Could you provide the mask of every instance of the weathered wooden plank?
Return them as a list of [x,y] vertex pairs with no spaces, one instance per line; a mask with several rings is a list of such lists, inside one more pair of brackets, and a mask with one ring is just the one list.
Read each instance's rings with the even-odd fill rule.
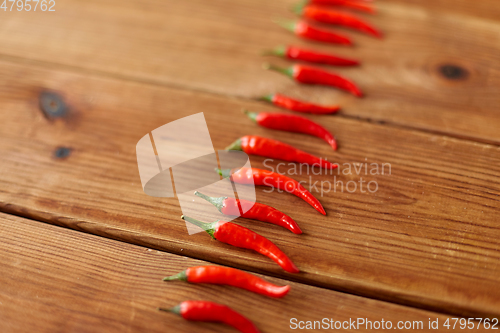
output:
[[[5,12],[0,21],[0,40],[2,44],[2,55],[70,66],[164,84],[248,98],[275,92],[281,92],[320,103],[341,103],[345,115],[380,121],[499,144],[500,114],[495,106],[499,104],[500,68],[496,56],[500,51],[500,25],[496,0],[476,2],[464,1],[388,1],[379,3],[380,15],[366,17],[387,33],[383,41],[347,31],[356,41],[356,47],[350,48],[302,42],[273,23],[270,18],[284,17],[293,18],[289,9],[296,0],[264,1],[227,0],[203,1],[142,1],[140,5],[133,1],[86,1],[68,0],[57,4],[57,12]],[[285,61],[259,57],[261,50],[288,43],[294,43],[361,59],[363,67],[338,69],[343,74],[356,80],[368,96],[360,100],[346,94],[327,88],[300,86],[277,74],[263,71],[260,67],[265,60],[286,66]]]
[[[318,139],[258,128],[241,114],[240,108],[256,109],[257,103],[134,83],[3,63],[0,69],[0,105],[2,111],[0,150],[0,209],[80,230],[193,257],[278,276],[285,276],[282,270],[265,257],[213,241],[205,234],[188,235],[184,223],[179,218],[181,212],[177,199],[152,198],[143,193],[136,165],[135,145],[144,134],[164,124],[200,111],[204,111],[215,149],[221,149],[241,135],[256,134],[279,139],[312,153],[341,163],[340,175],[291,175],[310,184],[323,181],[325,191],[329,182],[342,181],[329,192],[321,194],[312,189],[324,205],[329,216],[322,216],[298,198],[288,194],[257,192],[258,201],[274,206],[295,218],[305,232],[300,237],[278,227],[243,220],[239,222],[272,240],[290,256],[303,272],[297,275],[285,275],[290,279],[376,298],[455,313],[482,316],[500,314],[498,282],[499,278],[499,168],[500,152],[498,147],[414,132],[337,117],[313,117],[337,135],[341,146],[337,153]],[[52,90],[64,95],[70,110],[64,118],[49,120],[39,111],[38,98],[41,90]],[[391,164],[390,176],[386,165],[385,175],[362,171],[358,174],[353,167],[366,163]],[[360,192],[359,181],[378,183],[378,192]],[[73,149],[68,157],[60,158],[54,156],[59,146]],[[358,182],[358,189],[351,194],[345,187],[348,181]],[[264,168],[263,158],[251,158],[253,166]],[[267,164],[274,168],[278,162]]]
[[[69,331],[88,332],[234,332],[234,330],[217,324],[189,323],[174,315],[156,311],[157,306],[170,307],[190,298],[215,301],[229,306],[251,318],[263,332],[292,332],[290,319],[295,317],[299,321],[331,319],[338,321],[356,321],[359,317],[374,322],[383,320],[395,326],[401,321],[413,325],[413,321],[427,330],[430,317],[443,323],[448,316],[345,294],[268,277],[263,277],[281,286],[290,283],[292,289],[284,299],[272,299],[230,287],[188,284],[183,282],[166,283],[161,281],[164,276],[176,273],[192,266],[205,265],[209,263],[140,247],[12,216],[0,214],[0,265],[2,272],[0,276],[0,331],[5,332],[65,332]],[[361,330],[366,331],[365,326],[360,324]]]
[[[409,0],[404,3],[410,6],[414,6],[416,11],[420,11],[424,10],[432,13],[439,12],[439,15],[454,14],[462,15],[466,17],[473,17],[485,20],[497,21],[500,16],[500,9],[495,2],[491,1],[472,2],[465,0],[457,0],[452,2],[447,0],[423,1],[419,0]],[[395,0],[383,0],[383,2],[377,5],[388,4],[396,4],[401,2]]]

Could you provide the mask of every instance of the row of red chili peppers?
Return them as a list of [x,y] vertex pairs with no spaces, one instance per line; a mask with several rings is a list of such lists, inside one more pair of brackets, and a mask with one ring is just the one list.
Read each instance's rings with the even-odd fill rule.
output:
[[[185,281],[189,283],[196,283],[222,285],[232,286],[243,289],[266,296],[276,298],[283,298],[290,290],[290,285],[280,286],[275,285],[247,272],[227,267],[213,266],[200,266],[189,268],[177,274],[164,278],[163,281],[172,281],[176,280]],[[232,326],[244,333],[259,333],[258,328],[247,318],[227,306],[207,301],[185,301],[171,309],[159,308],[159,310],[172,312],[177,314],[188,320],[201,321],[210,321],[221,322]]]
[[[374,7],[369,4],[360,1],[344,0],[309,0],[297,5],[293,10],[303,19],[298,21],[278,21],[277,23],[302,38],[322,42],[347,45],[353,44],[350,38],[332,31],[315,27],[310,21],[342,26],[354,29],[381,38],[383,33],[366,21],[354,15],[324,6],[343,6],[353,9],[375,12]],[[338,74],[314,67],[301,65],[295,65],[289,68],[281,68],[266,63],[265,68],[280,72],[300,83],[325,85],[335,87],[349,92],[358,97],[362,97],[363,93],[354,82]],[[270,51],[266,51],[264,55],[274,55],[293,60],[297,60],[314,63],[338,66],[354,66],[359,65],[359,61],[292,46],[285,47],[281,46]],[[298,101],[288,100],[286,104],[281,102],[280,106],[292,105],[292,109],[302,112],[335,112],[339,107],[324,108],[307,104]],[[293,107],[295,103],[301,106]]]
[[[231,222],[221,221],[206,223],[182,215],[183,219],[202,228],[214,239],[234,246],[253,250],[269,257],[289,273],[298,273],[299,269],[293,263],[276,245],[266,238],[248,229]],[[290,291],[290,286],[278,287],[250,274],[231,268],[211,266],[201,266],[188,269],[178,274],[164,279],[164,281],[179,280],[197,283],[225,284],[245,289],[271,297],[283,297]],[[299,150],[282,142],[256,136],[244,136],[225,149],[236,149],[251,154],[301,163],[328,169],[336,169],[337,165]],[[225,197],[210,197],[196,191],[195,194],[211,203],[224,215],[240,216],[275,224],[286,228],[296,234],[303,233],[297,223],[287,215],[267,205]],[[380,32],[369,24],[349,14],[321,8],[315,5],[337,5],[370,12],[374,12],[374,8],[361,0],[310,0],[308,5],[302,4],[296,7],[295,11],[304,18],[326,23],[344,25],[380,37]],[[327,215],[320,202],[297,181],[280,174],[253,168],[241,168],[233,170],[218,170],[221,175],[235,183],[273,186],[293,194],[303,199],[321,213]],[[204,301],[186,301],[171,309],[159,309],[176,313],[188,320],[215,321],[228,324],[243,332],[254,333],[260,330],[248,319],[225,305]],[[245,111],[249,118],[265,128],[308,134],[321,138],[336,151],[337,143],[333,135],[320,125],[304,117],[293,115],[265,113],[253,113]],[[327,72],[313,67],[297,65],[285,69],[267,64],[266,68],[286,74],[300,83],[329,85],[345,90],[359,97],[363,95],[360,89],[352,82],[336,74]],[[357,61],[290,46],[278,48],[266,53],[291,59],[340,66],[350,66],[359,65]],[[321,114],[337,113],[339,106],[326,107],[295,100],[279,94],[275,94],[261,98],[280,107],[299,112]],[[333,33],[315,28],[304,21],[283,24],[298,35],[305,38],[344,44],[352,44],[349,38]]]

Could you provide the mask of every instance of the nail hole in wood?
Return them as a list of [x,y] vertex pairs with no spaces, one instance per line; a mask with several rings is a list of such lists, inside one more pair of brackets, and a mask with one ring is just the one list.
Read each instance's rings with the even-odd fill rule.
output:
[[468,70],[462,67],[455,65],[443,65],[439,67],[440,74],[441,73],[446,79],[451,80],[464,80],[468,78],[469,74]]
[[72,149],[67,147],[57,147],[54,153],[54,157],[58,159],[63,159],[68,157],[71,153]]
[[67,108],[62,97],[55,93],[51,92],[42,92],[40,96],[40,107],[42,111],[47,117],[52,118],[64,117],[67,112]]

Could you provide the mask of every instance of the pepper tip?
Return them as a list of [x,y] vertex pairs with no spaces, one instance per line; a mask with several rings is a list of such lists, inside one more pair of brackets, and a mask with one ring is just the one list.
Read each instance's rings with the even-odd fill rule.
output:
[[290,285],[286,285],[281,288],[281,293],[280,297],[283,297],[287,295],[291,289]]

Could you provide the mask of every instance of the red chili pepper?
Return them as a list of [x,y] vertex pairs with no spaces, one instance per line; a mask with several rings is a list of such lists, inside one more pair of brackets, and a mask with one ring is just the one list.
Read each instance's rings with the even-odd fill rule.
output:
[[295,8],[295,12],[303,17],[303,18],[325,23],[344,26],[352,28],[372,35],[381,38],[382,34],[377,29],[367,22],[351,14],[330,9],[326,9],[318,6],[305,5],[301,4]]
[[307,134],[321,138],[325,141],[335,150],[337,150],[337,143],[334,137],[330,132],[320,125],[304,117],[300,116],[286,114],[272,113],[257,113],[249,112],[245,110],[245,114],[251,119],[261,126],[272,129]]
[[280,174],[260,169],[252,168],[241,168],[239,169],[222,169],[224,170],[217,169],[220,175],[226,178],[231,177],[231,181],[240,184],[244,184],[262,186],[267,186],[288,192],[304,200],[323,215],[327,215],[320,202],[296,180]]
[[344,0],[310,0],[309,3],[311,4],[322,5],[343,6],[352,9],[363,11],[370,13],[375,13],[376,9],[370,4],[364,3],[362,1]]
[[274,261],[286,271],[292,273],[298,273],[299,269],[294,264],[276,245],[266,238],[246,228],[230,222],[224,221],[217,221],[210,223],[205,223],[183,215],[181,218],[193,224],[198,226],[207,232],[213,238],[227,244],[242,248],[253,250],[268,257]]
[[302,232],[297,223],[291,218],[285,214],[274,208],[263,204],[239,199],[239,200],[227,197],[209,197],[195,190],[195,195],[199,196],[214,205],[222,214],[232,216],[240,216],[245,218],[257,220],[274,224],[285,228],[296,234],[301,234]]
[[262,97],[261,99],[271,103],[279,107],[298,112],[316,114],[330,114],[335,113],[341,108],[338,106],[331,106],[327,107],[309,103],[290,98],[286,96],[279,94],[273,94],[266,96]]
[[349,92],[356,96],[360,97],[364,95],[355,84],[349,80],[339,75],[329,72],[327,72],[322,69],[308,66],[298,65],[294,65],[288,68],[281,68],[265,63],[264,68],[276,71],[284,74],[290,77],[300,83],[325,85],[335,87]]
[[243,289],[266,296],[276,298],[283,298],[290,290],[290,286],[277,286],[249,273],[237,269],[218,266],[199,266],[197,267],[191,267],[175,275],[169,277],[165,277],[162,281],[170,281],[177,280],[186,281],[190,283],[204,283],[222,285],[227,285]]
[[286,21],[282,22],[276,22],[286,29],[294,33],[298,36],[307,39],[330,43],[348,45],[352,45],[352,42],[350,38],[327,30],[315,28],[308,23],[304,21]]
[[326,169],[336,169],[338,166],[320,158],[307,153],[282,142],[276,140],[255,136],[244,136],[229,145],[225,150],[239,150],[251,155],[255,155],[292,162],[295,162],[312,166],[320,167]]
[[315,63],[326,64],[336,66],[354,66],[359,65],[359,61],[339,57],[314,51],[301,48],[293,46],[284,47],[283,45],[272,50],[264,52],[264,55],[275,55],[281,57],[287,58],[293,60],[298,60]]
[[174,313],[181,316],[185,319],[191,321],[199,321],[224,323],[233,327],[243,333],[260,333],[257,327],[248,319],[242,315],[228,307],[227,306],[207,301],[185,301],[171,309],[157,308],[160,310]]

